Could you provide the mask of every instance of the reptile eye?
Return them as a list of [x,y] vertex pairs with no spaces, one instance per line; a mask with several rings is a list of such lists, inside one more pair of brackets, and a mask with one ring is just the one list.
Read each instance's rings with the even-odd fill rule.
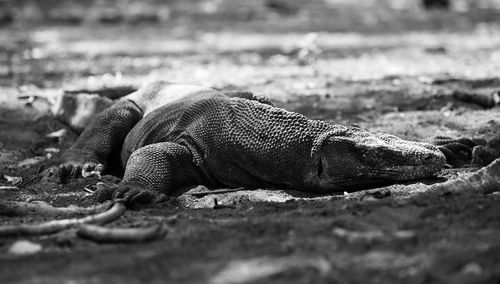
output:
[[323,168],[321,157],[319,159],[318,171],[317,173],[319,178],[322,178],[324,169]]

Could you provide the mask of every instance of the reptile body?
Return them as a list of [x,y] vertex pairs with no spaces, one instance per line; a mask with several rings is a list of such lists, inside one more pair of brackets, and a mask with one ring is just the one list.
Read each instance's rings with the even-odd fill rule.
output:
[[130,200],[148,200],[160,193],[168,194],[171,190],[183,186],[201,184],[212,186],[259,188],[265,187],[291,189],[310,192],[330,193],[357,190],[387,184],[405,182],[433,176],[444,166],[445,158],[436,146],[427,143],[407,141],[388,134],[369,132],[359,128],[332,124],[322,121],[309,119],[302,115],[272,106],[267,99],[245,92],[233,92],[225,93],[202,87],[155,82],[125,97],[112,107],[101,113],[93,125],[86,129],[74,144],[63,156],[66,161],[61,167],[62,172],[74,175],[91,171],[101,172],[116,167],[124,169],[124,177],[112,197]]

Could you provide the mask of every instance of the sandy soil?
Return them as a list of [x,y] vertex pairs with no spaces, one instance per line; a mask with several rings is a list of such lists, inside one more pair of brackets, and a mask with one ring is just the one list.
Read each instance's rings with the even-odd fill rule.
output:
[[[62,184],[37,179],[38,173],[57,163],[58,156],[74,142],[78,135],[51,115],[50,110],[62,89],[98,89],[104,86],[127,85],[136,86],[158,79],[199,84],[221,89],[247,89],[266,94],[279,106],[334,123],[353,124],[370,130],[388,132],[407,139],[420,140],[437,135],[490,137],[500,130],[499,106],[486,107],[460,99],[460,94],[489,95],[500,90],[500,26],[493,24],[470,25],[465,29],[410,29],[406,20],[397,18],[394,23],[405,23],[398,31],[383,32],[367,29],[349,32],[334,28],[314,32],[283,27],[262,32],[265,21],[258,19],[240,29],[228,29],[226,23],[212,23],[206,29],[180,23],[155,25],[11,26],[0,30],[0,102],[0,186],[13,186],[8,177],[22,177],[23,183],[16,189],[0,189],[1,201],[45,201],[54,206],[89,206],[95,203],[93,196],[82,189],[97,183],[97,178],[81,179]],[[267,189],[194,197],[188,193],[206,189],[198,186],[164,203],[130,211],[109,226],[137,227],[161,223],[168,229],[163,239],[143,244],[98,244],[78,238],[73,230],[41,237],[0,238],[0,283],[7,283],[300,283],[497,283],[500,279],[500,195],[462,194],[417,198],[419,192],[429,184],[466,175],[475,169],[443,170],[439,178],[405,185],[396,185],[347,195],[317,196]],[[0,224],[33,223],[48,219],[40,216],[0,216]],[[40,245],[35,253],[22,254],[12,253],[12,248],[21,239]],[[66,128],[67,134],[60,138],[47,138],[47,134]],[[377,25],[381,31],[387,23]],[[455,14],[444,14],[452,20]]]

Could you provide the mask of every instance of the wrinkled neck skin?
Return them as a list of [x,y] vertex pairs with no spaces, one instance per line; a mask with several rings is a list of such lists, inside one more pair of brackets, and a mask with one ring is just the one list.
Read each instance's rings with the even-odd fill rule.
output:
[[323,190],[330,192],[335,191],[353,191],[396,183],[407,182],[434,176],[442,169],[445,163],[445,156],[434,146],[426,143],[407,141],[388,134],[378,133],[373,133],[354,127],[346,127],[339,130],[330,131],[319,136],[314,143],[312,154],[314,167],[309,174],[309,180]]

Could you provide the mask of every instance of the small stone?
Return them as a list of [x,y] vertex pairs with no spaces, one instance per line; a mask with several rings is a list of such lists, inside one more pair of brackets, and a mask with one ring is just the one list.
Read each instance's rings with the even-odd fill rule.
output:
[[60,139],[64,137],[67,133],[67,130],[63,128],[56,131],[50,133],[45,136],[48,138],[55,138]]
[[3,176],[11,185],[15,186],[21,184],[23,180],[22,177],[12,176],[5,175]]
[[36,157],[29,158],[24,160],[17,163],[16,166],[20,168],[28,168],[38,164],[46,159],[45,157],[41,156],[34,156]]
[[477,275],[482,274],[483,270],[481,266],[478,263],[473,262],[466,264],[462,269],[462,273],[465,274],[472,274]]
[[60,149],[59,148],[51,147],[47,147],[49,148],[45,148],[44,151],[47,153],[59,153],[60,151]]
[[27,255],[36,253],[42,250],[42,246],[40,244],[34,243],[30,241],[24,240],[20,240],[13,243],[8,250],[8,253],[18,255]]

